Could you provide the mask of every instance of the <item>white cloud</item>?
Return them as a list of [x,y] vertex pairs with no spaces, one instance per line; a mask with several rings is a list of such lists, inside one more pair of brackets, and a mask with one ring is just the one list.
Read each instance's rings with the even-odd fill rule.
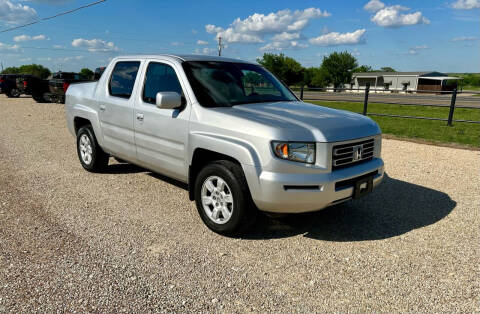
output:
[[48,39],[44,36],[46,35],[36,35],[38,36],[34,36],[33,35],[32,40],[44,40]]
[[60,45],[53,45],[53,48],[57,49],[61,49],[66,48],[64,46]]
[[198,40],[197,43],[199,45],[207,45],[210,44],[206,41],[202,40]]
[[385,6],[385,4],[379,0],[370,0],[364,7],[364,9],[375,14],[371,17],[371,21],[380,26],[385,27],[398,27],[411,25],[424,24],[429,24],[430,22],[427,18],[423,16],[422,12],[418,11],[413,13],[400,13],[402,12],[411,10],[409,8],[399,5]]
[[20,47],[17,45],[11,45],[0,42],[0,51],[18,51]]
[[325,34],[315,38],[310,38],[309,42],[314,45],[325,46],[350,45],[360,44],[364,42],[363,36],[367,30],[364,29],[360,29],[353,32],[347,33],[343,33],[333,32]]
[[274,41],[260,48],[261,51],[279,51],[287,49],[300,49],[308,47],[308,45],[297,41]]
[[212,55],[216,55],[218,53],[217,49],[205,47],[206,48],[200,49],[195,49],[194,53],[197,54]]
[[456,2],[452,4],[452,7],[455,9],[467,10],[476,9],[480,8],[480,0],[457,0]]
[[216,34],[216,37],[222,36],[223,41],[233,43],[237,42],[248,43],[257,43],[264,42],[265,35],[271,35],[280,34],[284,32],[298,32],[304,29],[312,19],[330,16],[330,13],[321,10],[317,8],[310,8],[303,10],[298,10],[292,11],[288,9],[270,13],[266,15],[257,13],[251,15],[244,19],[237,18],[226,28],[224,28],[210,24],[204,27],[208,33]]
[[61,62],[78,61],[85,59],[83,58],[85,57],[80,55],[78,56],[72,56],[60,58],[56,59]]
[[37,12],[32,8],[26,5],[9,1],[10,0],[0,0],[0,23],[11,24],[19,24],[30,21],[34,20],[37,16]]
[[15,42],[31,41],[46,40],[46,39],[45,35],[41,34],[41,35],[34,36],[26,35],[25,34],[23,35],[16,36],[13,38]]
[[217,33],[216,38],[221,37],[225,43],[226,42],[235,43],[239,42],[244,43],[258,43],[263,42],[262,38],[257,35],[238,33],[232,28],[229,28],[225,30],[223,28],[212,25],[206,25],[206,31],[210,33]]
[[378,11],[371,19],[371,21],[380,26],[385,27],[398,27],[411,25],[424,24],[428,24],[431,22],[426,18],[424,17],[420,11],[412,13],[408,13],[404,14],[400,12],[409,10],[410,9],[399,5],[392,6],[386,7]]
[[419,45],[421,46],[417,46],[409,49],[409,54],[416,55],[422,50],[428,49],[430,48],[426,45]]
[[385,6],[386,5],[382,2],[378,0],[370,0],[364,7],[364,9],[371,12],[376,12],[384,8]]
[[286,41],[298,39],[301,37],[299,32],[295,33],[282,32],[282,33],[274,35],[272,38],[273,41]]
[[171,45],[174,46],[181,46],[185,44],[181,42],[180,42],[172,42]]
[[104,52],[115,51],[119,51],[119,48],[115,46],[116,45],[112,42],[107,42],[103,40],[99,39],[93,39],[89,40],[81,38],[77,38],[79,39],[74,39],[72,42],[72,46],[78,48],[84,48],[91,52],[96,52],[100,51]]
[[471,36],[460,36],[462,37],[457,37],[452,39],[451,41],[453,42],[470,41],[474,41],[478,39],[477,37]]
[[195,29],[192,29],[191,31],[193,35],[194,33],[194,35],[198,33],[199,32]]

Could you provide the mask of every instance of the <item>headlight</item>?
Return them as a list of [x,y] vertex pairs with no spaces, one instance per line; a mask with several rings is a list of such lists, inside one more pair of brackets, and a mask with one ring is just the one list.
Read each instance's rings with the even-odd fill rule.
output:
[[271,143],[275,155],[279,158],[292,161],[313,164],[315,163],[315,143],[288,142],[283,142],[275,141]]

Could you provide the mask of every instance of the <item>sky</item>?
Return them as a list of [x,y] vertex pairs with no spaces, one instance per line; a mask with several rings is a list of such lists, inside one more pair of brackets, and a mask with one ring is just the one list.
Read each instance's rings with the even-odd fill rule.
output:
[[[265,53],[283,53],[294,58],[306,67],[319,66],[324,56],[336,51],[348,51],[357,58],[359,65],[369,65],[376,69],[386,66],[403,71],[480,72],[480,0],[334,0],[280,0],[244,1],[207,0],[203,1],[169,0],[108,0],[97,5],[63,16],[11,31],[0,33],[0,61],[4,67],[33,63],[42,64],[54,71],[77,71],[85,67],[92,68],[107,65],[111,58],[118,55],[171,53],[180,54],[217,54],[217,38],[221,36],[224,44],[222,56],[254,61]],[[95,0],[0,0],[0,31],[27,23],[88,4]]]

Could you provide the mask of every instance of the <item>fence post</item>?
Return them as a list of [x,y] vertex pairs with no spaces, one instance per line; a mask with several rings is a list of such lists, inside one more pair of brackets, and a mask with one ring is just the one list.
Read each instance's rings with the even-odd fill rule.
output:
[[304,85],[302,85],[301,88],[300,95],[300,99],[303,100],[304,94]]
[[450,107],[448,119],[447,125],[450,126],[452,126],[452,124],[454,113],[455,106],[457,93],[457,88],[454,88],[452,94],[451,102]]
[[367,112],[368,100],[370,87],[370,83],[367,83],[366,86],[365,93],[364,104],[363,111],[363,115],[367,116]]

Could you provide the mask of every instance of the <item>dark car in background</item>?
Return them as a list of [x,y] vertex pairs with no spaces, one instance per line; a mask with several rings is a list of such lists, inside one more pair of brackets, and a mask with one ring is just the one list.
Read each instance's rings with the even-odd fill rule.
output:
[[7,95],[7,97],[18,97],[20,96],[20,92],[17,87],[16,81],[19,76],[18,74],[1,74],[0,77],[0,93],[3,93]]
[[94,81],[98,81],[101,77],[106,68],[107,67],[99,67],[95,69],[94,74]]
[[53,74],[51,79],[49,81],[49,91],[43,95],[46,101],[61,103],[65,103],[65,94],[70,84],[89,81],[89,79],[85,77],[78,73],[68,72],[58,72]]
[[34,100],[38,102],[45,102],[46,100],[44,97],[45,93],[49,93],[49,81],[45,79],[42,79],[36,76],[28,74],[24,74],[18,76],[16,80],[16,84],[20,94],[31,95]]

